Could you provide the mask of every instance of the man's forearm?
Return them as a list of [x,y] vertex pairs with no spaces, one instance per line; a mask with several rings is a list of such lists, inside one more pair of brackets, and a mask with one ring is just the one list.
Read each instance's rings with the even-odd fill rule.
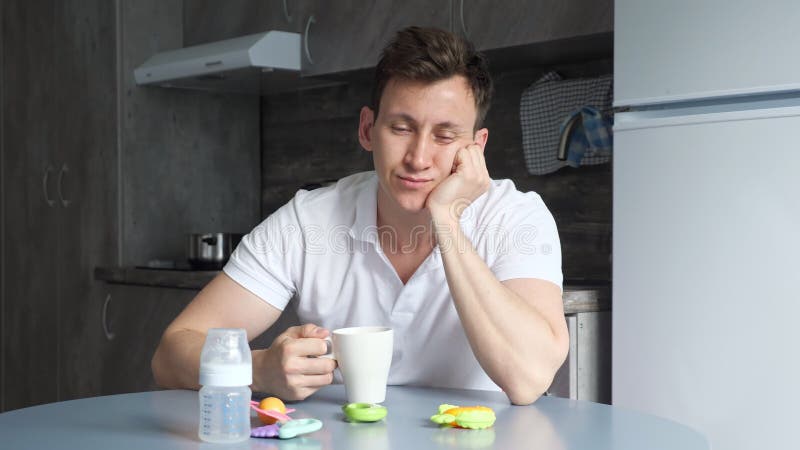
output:
[[484,370],[506,393],[513,403],[531,403],[547,389],[558,366],[561,358],[556,336],[545,317],[535,308],[498,280],[477,253],[461,229],[458,220],[447,213],[434,217],[435,230],[443,261],[446,277],[458,314],[475,355]]
[[177,330],[165,333],[154,355],[151,363],[152,371],[156,382],[160,387],[179,389],[199,389],[199,375],[200,355],[205,339],[205,335],[199,332],[191,330]]
[[[177,389],[199,389],[199,376],[200,356],[205,340],[205,335],[199,332],[191,330],[179,330],[166,335],[159,346],[152,360],[152,370],[157,384],[162,387]],[[252,390],[259,392],[270,392],[270,387],[266,380],[258,375],[267,372],[263,366],[265,359],[257,357],[266,350],[252,350],[253,378]]]

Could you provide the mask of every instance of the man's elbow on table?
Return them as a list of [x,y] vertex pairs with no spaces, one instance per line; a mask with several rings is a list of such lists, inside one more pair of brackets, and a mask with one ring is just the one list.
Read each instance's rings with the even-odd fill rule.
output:
[[555,374],[566,359],[569,348],[568,336],[563,339],[557,340],[557,347],[551,363],[549,364],[547,369],[538,368],[534,371],[526,374],[513,376],[508,382],[500,385],[513,405],[528,405],[534,402],[549,389],[554,379]]
[[519,380],[522,382],[513,383],[503,389],[510,402],[515,405],[529,405],[535,402],[540,396],[544,394],[549,386],[551,381],[537,380],[524,382],[524,380]]
[[169,370],[166,366],[166,358],[164,354],[163,341],[162,341],[157,348],[151,360],[151,370],[155,383],[158,387],[170,389],[179,388],[172,378]]
[[[199,363],[199,351],[202,346],[202,339],[199,343],[200,347],[187,336],[188,330],[171,332],[167,330],[161,340],[151,360],[151,369],[156,385],[163,388],[174,389],[199,389],[198,379]],[[180,357],[181,353],[192,353],[191,349],[184,348],[188,345],[190,347],[196,347],[196,358],[190,357],[188,359],[197,359],[196,364],[186,361],[186,357]],[[181,348],[184,352],[178,352]]]

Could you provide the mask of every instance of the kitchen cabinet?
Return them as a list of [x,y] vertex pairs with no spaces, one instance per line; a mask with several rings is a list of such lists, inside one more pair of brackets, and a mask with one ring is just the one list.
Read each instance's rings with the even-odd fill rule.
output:
[[[509,0],[500,2],[488,0],[450,0],[397,2],[390,0],[333,2],[305,0],[307,32],[303,40],[308,49],[303,59],[302,75],[321,75],[374,67],[377,63],[382,48],[397,30],[412,25],[437,27],[459,33],[473,42],[479,50],[484,51],[586,38],[601,34],[610,34],[613,30],[613,0]],[[540,54],[543,58],[547,52],[524,51],[502,56],[506,59],[530,58],[528,53]],[[554,47],[550,52],[568,51],[568,46],[560,50]]]
[[183,2],[183,46],[189,46],[273,30],[296,32],[301,32],[304,24],[303,19],[302,4],[295,0],[227,0],[222,8],[218,0],[192,0]]
[[[153,390],[157,388],[151,372],[151,360],[164,331],[169,324],[198,293],[200,289],[188,289],[108,283],[102,288],[106,294],[102,323],[105,344],[101,354],[103,364],[92,369],[99,373],[100,383],[98,394],[102,395]],[[277,336],[287,328],[300,323],[292,308],[288,308],[271,329],[254,339],[250,344],[253,349],[267,348]]]
[[115,8],[113,3],[101,0],[60,0],[55,3],[55,26],[53,30],[56,47],[54,62],[58,84],[55,91],[59,96],[59,115],[53,124],[59,140],[51,149],[60,156],[63,177],[58,193],[61,210],[58,232],[59,326],[58,353],[59,399],[72,399],[98,393],[99,379],[88,375],[87,368],[98,365],[102,341],[100,318],[103,295],[102,286],[93,279],[94,266],[114,262],[117,256],[117,147],[116,116],[117,108],[115,24]]
[[453,0],[453,31],[459,33],[472,41],[479,50],[489,50],[586,36],[613,31],[613,0],[505,0],[500,2],[489,0]]
[[341,1],[307,0],[302,2],[305,13],[304,50],[302,61],[302,75],[320,75],[374,67],[377,63],[381,50],[396,31],[410,25],[427,26],[450,29],[450,0],[411,0],[402,2],[390,0],[353,0]]
[[2,410],[6,410],[69,398],[92,388],[93,382],[81,378],[81,365],[93,363],[97,355],[91,351],[100,336],[84,323],[91,320],[95,301],[91,267],[112,262],[114,253],[113,224],[108,218],[114,211],[115,136],[110,118],[115,116],[114,90],[115,76],[114,18],[113,5],[99,0],[43,1],[8,1],[2,3],[4,21],[2,30],[3,62],[3,151],[2,320]]
[[[188,46],[270,30],[292,31],[302,34],[302,75],[306,77],[340,74],[371,68],[376,65],[383,47],[396,31],[411,25],[435,27],[453,31],[468,38],[482,51],[501,51],[489,56],[496,66],[530,65],[550,60],[580,59],[610,54],[613,25],[613,0],[505,0],[500,2],[488,0],[411,0],[403,2],[392,0],[346,0],[338,1],[316,0],[234,0],[221,9],[213,0],[195,0],[184,3],[183,22],[183,46]],[[350,81],[361,82],[357,76]]]
[[589,311],[565,315],[569,332],[570,342],[569,352],[565,362],[556,374],[547,395],[611,404],[611,311]]
[[55,52],[53,41],[54,10],[51,3],[14,1],[0,3],[4,20],[2,32],[3,62],[3,98],[2,193],[3,209],[2,302],[2,410],[52,401],[57,398],[57,372],[56,345],[58,337],[57,297],[58,293],[57,226],[61,206],[53,189],[60,171],[51,159],[51,148],[58,141],[53,128],[40,126],[53,116],[53,99],[44,94],[57,83],[51,68]]
[[106,296],[104,301],[105,305],[101,328],[104,333],[104,347],[101,353],[103,364],[95,369],[100,379],[99,394],[104,395],[152,390],[156,388],[151,371],[150,361],[166,327],[182,310],[199,291],[194,290],[108,284],[104,286]]

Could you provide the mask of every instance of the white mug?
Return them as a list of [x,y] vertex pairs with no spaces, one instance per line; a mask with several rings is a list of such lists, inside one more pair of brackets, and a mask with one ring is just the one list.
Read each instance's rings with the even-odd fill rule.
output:
[[388,327],[369,326],[336,329],[332,333],[332,338],[327,339],[332,343],[330,353],[322,356],[336,360],[344,382],[348,402],[380,403],[385,401],[386,389],[393,351],[393,330]]

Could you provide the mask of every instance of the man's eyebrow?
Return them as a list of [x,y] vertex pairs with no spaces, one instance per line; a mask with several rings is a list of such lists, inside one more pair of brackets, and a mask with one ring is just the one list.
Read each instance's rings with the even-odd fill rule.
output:
[[[450,130],[459,133],[464,132],[465,128],[456,123],[449,121],[444,121],[434,125],[434,128],[438,130]],[[417,121],[411,116],[405,113],[395,113],[391,114],[388,114],[388,120],[395,120],[399,119],[412,124],[417,124]]]
[[412,123],[416,124],[417,122],[413,117],[405,113],[395,113],[393,114],[389,114],[388,117],[391,120],[401,119],[401,120]]
[[463,127],[455,123],[449,121],[445,121],[437,124],[435,126],[436,129],[443,129],[455,131],[462,131]]

